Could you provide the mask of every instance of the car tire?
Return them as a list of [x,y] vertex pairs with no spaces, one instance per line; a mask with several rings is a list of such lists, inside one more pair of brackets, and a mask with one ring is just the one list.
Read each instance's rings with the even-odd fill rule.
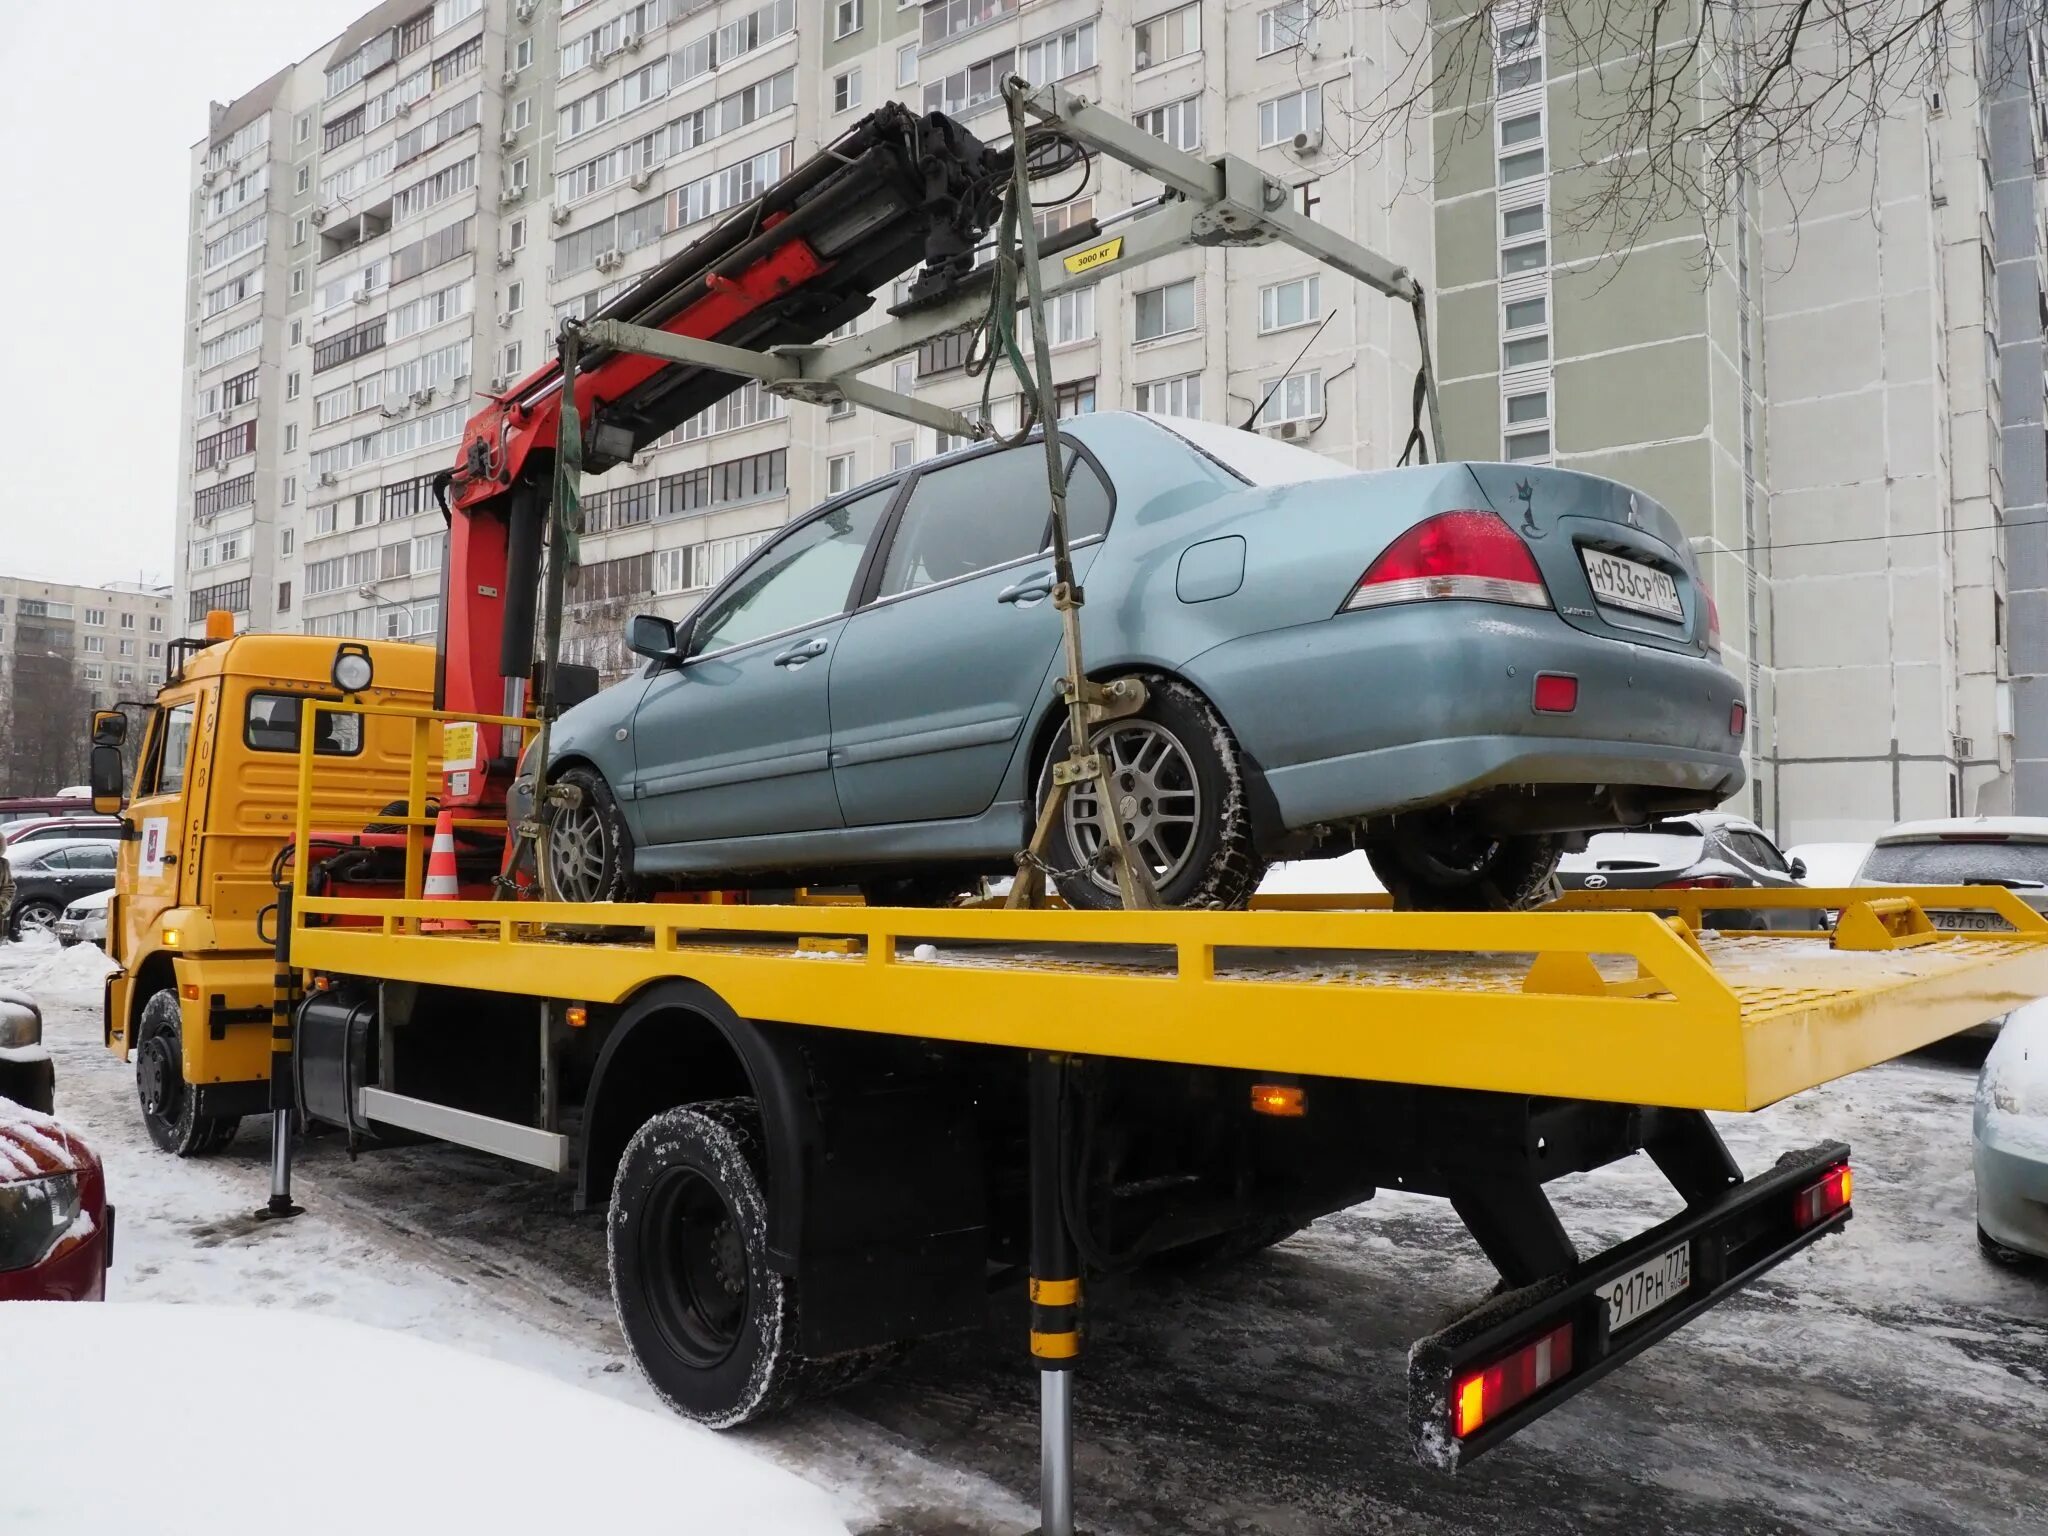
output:
[[895,1356],[893,1345],[814,1360],[798,1348],[800,1307],[797,1278],[777,1272],[768,1254],[768,1197],[765,1140],[756,1100],[736,1097],[673,1108],[649,1119],[628,1142],[614,1180],[607,1224],[610,1283],[617,1315],[637,1364],[658,1395],[681,1415],[716,1428],[737,1426],[855,1383]]
[[620,809],[602,775],[581,766],[568,769],[551,782],[581,790],[581,804],[554,808],[550,816],[548,844],[550,894],[556,899],[579,902],[610,902],[630,899],[632,843]]
[[25,898],[14,905],[9,922],[9,932],[14,939],[19,940],[29,931],[48,931],[62,911],[56,904],[46,898]]
[[[1138,713],[1097,727],[1092,745],[1111,756],[1112,779],[1133,817],[1125,822],[1127,835],[1150,847],[1161,905],[1172,908],[1239,909],[1247,905],[1265,870],[1255,851],[1239,746],[1225,723],[1200,693],[1178,680],[1147,677],[1147,703]],[[1118,909],[1122,903],[1087,786],[1076,786],[1048,838],[1044,859],[1061,896],[1071,908]],[[1038,766],[1036,805],[1042,808],[1052,791],[1052,766],[1067,756],[1069,735],[1063,722]]]
[[1556,871],[1564,847],[1558,834],[1520,834],[1498,837],[1464,835],[1444,818],[1413,819],[1390,836],[1368,845],[1366,852],[1374,870],[1401,910],[1500,911],[1525,910],[1546,904],[1558,895]]
[[136,1032],[136,1078],[139,1107],[151,1140],[161,1149],[180,1157],[201,1155],[218,1149],[235,1135],[240,1117],[199,1116],[196,1111],[196,1096],[182,1074],[182,1012],[177,991],[165,987],[152,994],[143,1008]]

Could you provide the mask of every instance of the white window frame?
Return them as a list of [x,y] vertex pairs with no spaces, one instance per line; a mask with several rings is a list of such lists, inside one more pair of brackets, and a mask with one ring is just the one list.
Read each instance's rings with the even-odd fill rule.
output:
[[896,85],[899,90],[916,85],[919,79],[920,46],[918,42],[913,41],[900,46],[897,51]]
[[834,40],[842,40],[860,31],[864,24],[864,0],[835,0],[833,15]]
[[[1201,4],[1195,3],[1176,6],[1133,22],[1131,26],[1133,72],[1142,72],[1161,67],[1181,59],[1199,55],[1202,51]],[[1146,56],[1141,50],[1141,41],[1147,30],[1170,20],[1178,22],[1181,31],[1179,52]]]
[[[1259,290],[1259,335],[1268,335],[1320,323],[1322,315],[1319,273],[1310,273],[1262,286]],[[1283,290],[1301,289],[1301,313],[1299,318],[1283,319],[1280,314]]]
[[[1265,402],[1259,413],[1258,427],[1269,428],[1292,422],[1319,422],[1326,414],[1322,369],[1318,367],[1293,371],[1276,379],[1262,380],[1259,387],[1260,398]],[[1302,380],[1301,411],[1292,411],[1290,384]]]
[[852,490],[858,482],[857,455],[850,451],[832,456],[827,460],[827,496],[837,496]]
[[858,109],[862,103],[862,70],[860,65],[856,64],[831,77],[832,100],[831,111],[836,114]]
[[[1291,144],[1297,133],[1318,134],[1322,129],[1322,86],[1309,85],[1259,102],[1260,148],[1272,148]],[[1292,122],[1283,122],[1283,118],[1290,118]]]
[[1315,14],[1313,0],[1282,0],[1282,3],[1261,10],[1258,14],[1258,56],[1264,58],[1296,48],[1315,39]]
[[1195,371],[1137,384],[1135,395],[1135,408],[1141,412],[1192,419],[1201,419],[1202,373]]
[[[1547,368],[1537,380],[1512,385],[1504,378],[1502,388],[1502,455],[1505,462],[1548,462],[1554,453],[1555,386]],[[1511,420],[1511,410],[1516,404],[1532,400],[1540,402],[1540,413],[1517,420]],[[1532,441],[1540,436],[1540,448]]]
[[[1197,279],[1191,277],[1139,290],[1131,295],[1134,343],[1142,345],[1196,333],[1200,326],[1200,296]],[[1146,335],[1140,334],[1142,302],[1152,294],[1165,295],[1168,291],[1184,287],[1190,291],[1188,324]],[[1167,322],[1166,301],[1162,296],[1160,307],[1162,325]]]

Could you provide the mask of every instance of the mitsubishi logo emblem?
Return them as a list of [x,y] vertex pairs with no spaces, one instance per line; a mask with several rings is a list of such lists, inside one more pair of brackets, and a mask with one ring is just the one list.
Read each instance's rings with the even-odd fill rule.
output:
[[1641,529],[1642,523],[1637,496],[1631,491],[1626,506],[1626,520],[1629,526]]

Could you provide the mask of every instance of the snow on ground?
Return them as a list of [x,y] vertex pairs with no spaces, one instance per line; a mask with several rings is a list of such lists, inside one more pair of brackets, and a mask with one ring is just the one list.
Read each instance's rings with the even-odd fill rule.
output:
[[1270,866],[1259,887],[1259,895],[1289,895],[1383,893],[1384,888],[1363,850],[1334,857],[1284,862]]
[[[107,1536],[147,1530],[162,1536],[214,1536],[231,1506],[268,1523],[282,1510],[293,1536],[355,1536],[367,1528],[494,1532],[647,1531],[732,1533],[736,1536],[845,1536],[826,1493],[750,1454],[736,1442],[426,1338],[290,1310],[198,1305],[19,1303],[0,1308],[0,1358],[7,1362],[8,1391],[34,1403],[35,1412],[9,1415],[6,1476],[0,1479],[0,1530]],[[226,1399],[216,1390],[182,1394],[184,1411],[150,1414],[143,1427],[149,1465],[190,1472],[214,1462],[239,1413],[251,1429],[274,1412],[289,1423],[289,1443],[236,1457],[230,1496],[170,1498],[160,1477],[109,1475],[107,1442],[84,1427],[108,1421],[110,1408],[160,1401],[166,1383],[203,1383],[237,1360],[289,1370],[277,1387]],[[504,1475],[522,1447],[545,1448],[545,1466],[589,1475]],[[321,1473],[307,1477],[309,1451],[335,1488],[345,1481],[352,1497],[319,1496]]]

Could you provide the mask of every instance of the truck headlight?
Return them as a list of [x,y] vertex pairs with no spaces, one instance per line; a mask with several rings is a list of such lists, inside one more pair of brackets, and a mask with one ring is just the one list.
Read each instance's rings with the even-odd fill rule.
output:
[[68,1173],[0,1185],[0,1272],[25,1268],[40,1262],[54,1248],[78,1214],[81,1202],[76,1177]]

